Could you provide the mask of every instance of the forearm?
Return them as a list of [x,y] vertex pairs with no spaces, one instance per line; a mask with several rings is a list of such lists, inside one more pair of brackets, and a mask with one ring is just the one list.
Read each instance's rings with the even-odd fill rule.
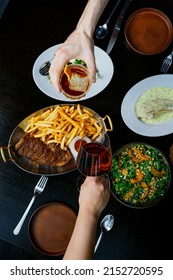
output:
[[79,211],[79,212],[74,230],[72,236],[65,254],[63,259],[74,260],[83,260],[92,259],[93,257],[93,253],[96,239],[96,235],[98,218],[97,216],[94,216],[89,213],[86,213],[86,211]]
[[82,31],[86,32],[90,37],[92,36],[99,18],[101,15],[109,0],[88,0],[88,2],[81,16],[77,25],[77,29],[79,30],[82,29]]

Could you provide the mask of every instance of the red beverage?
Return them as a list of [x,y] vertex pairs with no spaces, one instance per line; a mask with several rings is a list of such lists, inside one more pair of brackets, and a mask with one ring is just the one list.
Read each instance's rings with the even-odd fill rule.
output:
[[91,142],[89,143],[88,143],[82,147],[81,148],[78,154],[77,161],[77,167],[78,169],[83,175],[88,176],[99,176],[103,175],[109,171],[111,167],[112,161],[111,149],[106,147],[102,144],[97,142]]

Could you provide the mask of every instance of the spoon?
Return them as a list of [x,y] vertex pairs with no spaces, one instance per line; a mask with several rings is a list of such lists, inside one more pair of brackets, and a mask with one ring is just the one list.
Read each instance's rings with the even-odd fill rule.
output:
[[117,3],[116,1],[115,5],[108,18],[104,24],[99,26],[96,30],[95,35],[97,39],[102,39],[106,36],[108,32],[108,28],[107,26],[112,16],[121,0],[117,0]]
[[106,215],[101,221],[100,224],[101,232],[99,237],[95,246],[94,253],[95,253],[99,245],[102,238],[103,234],[112,229],[114,222],[114,216],[110,214]]

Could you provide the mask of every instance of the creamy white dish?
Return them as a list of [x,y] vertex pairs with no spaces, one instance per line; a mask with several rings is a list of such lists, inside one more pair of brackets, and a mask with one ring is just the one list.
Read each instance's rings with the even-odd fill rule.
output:
[[138,118],[143,122],[149,124],[158,124],[169,120],[173,118],[173,90],[172,88],[162,87],[156,87],[146,91],[140,96],[135,105],[135,113]]

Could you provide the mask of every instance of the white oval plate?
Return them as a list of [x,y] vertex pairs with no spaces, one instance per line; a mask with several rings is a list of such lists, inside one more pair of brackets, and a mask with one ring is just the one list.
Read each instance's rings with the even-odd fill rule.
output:
[[149,77],[143,80],[142,80],[133,86],[127,93],[124,98],[122,102],[121,109],[121,113],[123,120],[128,127],[133,131],[138,134],[145,136],[151,136],[151,137],[167,135],[173,133],[173,119],[170,120],[159,124],[146,124],[141,121],[136,117],[135,110],[135,105],[139,97],[146,91],[156,87],[163,87],[172,88],[173,90],[173,75],[171,74],[159,74],[161,75],[157,75]]
[[[36,84],[41,91],[50,97],[61,101],[68,101],[79,102],[79,100],[75,100],[68,98],[63,94],[62,93],[58,93],[57,91],[49,81],[48,78],[50,76],[44,76],[40,75],[39,70],[42,64],[47,61],[51,61],[57,49],[61,44],[59,44],[49,48],[42,53],[40,55],[36,60],[33,66],[32,75],[33,73],[33,78]],[[91,98],[99,93],[108,85],[112,78],[114,71],[114,67],[111,59],[107,53],[98,47],[96,45],[94,48],[96,62],[96,66],[99,72],[99,76],[96,81],[96,83],[93,83],[89,91],[84,97],[80,99],[80,101]]]

